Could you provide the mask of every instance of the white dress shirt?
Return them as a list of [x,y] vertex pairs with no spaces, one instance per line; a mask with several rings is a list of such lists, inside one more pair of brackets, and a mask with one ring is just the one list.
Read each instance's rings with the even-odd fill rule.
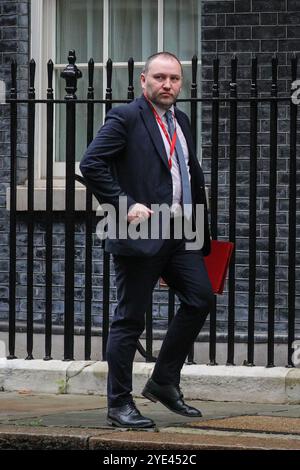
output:
[[[172,156],[172,163],[171,172],[173,187],[173,197],[171,209],[171,213],[175,216],[179,208],[181,213],[181,205],[182,189],[180,171],[179,164],[176,157],[175,151]],[[182,147],[189,178],[191,180],[189,168],[189,155],[187,143],[181,128],[177,121],[175,117],[173,104],[170,109],[172,113],[173,119],[177,122],[173,124],[176,125],[177,137],[179,140]],[[165,125],[167,132],[168,128],[167,122],[165,116],[166,110],[157,106],[156,104],[152,103],[155,109]],[[157,122],[164,144],[168,158],[169,158],[170,154],[170,145],[162,129],[158,122]]]

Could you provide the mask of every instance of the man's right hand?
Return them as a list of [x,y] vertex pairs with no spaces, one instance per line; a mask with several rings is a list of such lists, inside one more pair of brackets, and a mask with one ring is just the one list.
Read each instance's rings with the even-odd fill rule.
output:
[[138,224],[148,219],[154,212],[144,205],[139,203],[137,203],[132,206],[131,207],[127,215],[127,221],[134,224]]

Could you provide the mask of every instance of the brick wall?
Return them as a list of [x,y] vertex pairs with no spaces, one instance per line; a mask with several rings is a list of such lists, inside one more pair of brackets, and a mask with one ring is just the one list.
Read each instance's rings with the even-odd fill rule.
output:
[[[279,66],[278,71],[278,86],[279,96],[288,94],[290,89],[290,59],[293,52],[298,53],[300,48],[300,2],[296,0],[240,0],[210,1],[202,0],[202,92],[205,97],[211,93],[212,79],[212,61],[217,54],[220,61],[220,97],[228,94],[231,75],[231,59],[234,53],[238,60],[237,82],[239,95],[250,94],[251,74],[251,56],[256,55],[258,59],[258,87],[260,96],[269,96],[271,89],[271,61],[273,54],[277,53]],[[237,171],[237,194],[238,198],[236,260],[236,316],[239,328],[243,330],[247,326],[248,304],[248,255],[249,163],[250,152],[249,145],[249,106],[244,104],[239,105],[238,124]],[[276,332],[287,332],[288,245],[288,185],[289,151],[289,108],[280,104],[278,128],[277,197],[276,288]],[[270,122],[269,105],[259,105],[258,139],[258,187],[257,264],[256,329],[266,330],[267,310],[268,239],[269,135]],[[228,234],[229,130],[228,107],[222,105],[220,113],[219,190],[220,199],[219,208],[219,235],[226,238]],[[206,170],[208,183],[210,180],[211,135],[211,113],[209,107],[205,106],[203,112],[203,165]],[[220,325],[227,317],[227,298],[225,294],[219,301],[219,312]],[[298,226],[297,263],[300,261],[299,255],[300,215],[298,210],[297,217]],[[299,315],[300,302],[299,295],[296,299],[297,315]],[[298,280],[296,291],[300,292],[300,285]]]
[[[27,70],[29,41],[28,26],[29,21],[28,12],[28,0],[19,1],[7,0],[0,0],[0,80],[5,80],[7,95],[11,86],[10,77],[10,68],[11,60],[14,59],[18,62],[18,78],[17,87],[20,92],[25,92],[27,87],[27,80],[28,68]],[[8,297],[9,241],[8,231],[9,223],[9,218],[6,208],[6,189],[9,185],[10,179],[10,137],[9,128],[10,122],[8,105],[0,104],[0,319],[7,319],[8,309]],[[19,108],[19,121],[17,153],[18,159],[18,169],[26,168],[26,156],[27,152],[25,127],[26,125],[26,110],[21,105]],[[25,256],[21,252],[18,256]]]

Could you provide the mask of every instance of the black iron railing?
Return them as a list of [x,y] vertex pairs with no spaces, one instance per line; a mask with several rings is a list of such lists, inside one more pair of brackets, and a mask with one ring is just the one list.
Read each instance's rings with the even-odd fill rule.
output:
[[[12,85],[9,98],[11,138],[10,234],[9,321],[9,359],[15,358],[16,309],[16,226],[19,219],[25,220],[27,227],[27,359],[33,359],[34,306],[33,302],[34,232],[35,223],[45,221],[46,268],[45,285],[46,308],[45,315],[45,360],[51,359],[52,343],[52,308],[53,226],[57,219],[64,220],[65,227],[64,360],[72,360],[74,348],[74,328],[75,222],[79,220],[85,224],[85,313],[84,317],[85,337],[85,360],[91,357],[92,305],[92,236],[96,219],[92,206],[92,192],[86,189],[86,211],[78,212],[75,207],[75,181],[85,184],[83,178],[75,173],[76,104],[83,103],[87,106],[87,119],[86,140],[87,146],[93,138],[94,116],[94,105],[100,103],[104,104],[107,113],[114,103],[125,103],[134,99],[133,77],[134,61],[129,58],[128,65],[129,82],[127,100],[112,100],[112,60],[106,63],[107,79],[106,95],[104,100],[95,100],[93,86],[94,62],[91,58],[88,64],[88,82],[87,99],[83,100],[76,97],[77,81],[81,74],[75,63],[75,51],[69,51],[69,64],[60,76],[66,81],[66,99],[54,99],[53,86],[53,61],[48,61],[48,78],[47,99],[35,99],[35,61],[29,63],[30,74],[28,99],[17,98],[17,63],[13,62],[11,68]],[[199,102],[211,107],[211,137],[210,206],[211,228],[213,238],[218,238],[219,200],[219,139],[220,111],[227,109],[229,148],[228,170],[229,176],[228,189],[229,214],[228,223],[230,240],[236,243],[237,213],[237,164],[238,114],[239,106],[248,106],[250,123],[249,138],[250,159],[249,182],[248,293],[247,357],[243,364],[253,366],[254,360],[256,323],[255,319],[257,274],[256,266],[257,246],[257,179],[259,106],[266,103],[269,107],[269,147],[270,163],[269,170],[268,261],[267,366],[274,366],[275,329],[276,237],[277,144],[278,106],[283,105],[290,108],[290,124],[288,232],[288,310],[287,365],[293,367],[292,356],[296,317],[295,303],[296,293],[296,198],[297,105],[292,102],[290,95],[278,97],[277,86],[277,59],[275,55],[272,60],[272,77],[269,96],[259,96],[257,81],[257,57],[252,58],[251,86],[249,95],[239,96],[237,80],[238,60],[233,56],[231,63],[231,81],[229,87],[229,95],[219,96],[219,58],[214,59],[212,92],[210,97],[198,97],[197,82],[198,62],[195,56],[192,60],[192,80],[190,98],[179,100],[190,104],[192,133],[196,142],[197,136],[197,117]],[[62,213],[53,210],[54,109],[55,105],[66,106],[66,156],[65,209]],[[34,210],[35,122],[35,111],[37,103],[46,106],[46,210],[42,212]],[[28,173],[27,212],[17,211],[17,154],[18,108],[19,104],[26,104],[28,125]],[[236,296],[235,282],[236,270],[234,255],[229,273],[228,291],[227,364],[234,364],[236,324],[235,300]],[[109,328],[110,274],[110,255],[103,252],[103,274],[102,329],[103,345],[102,356],[104,360]],[[210,316],[209,335],[209,358],[211,366],[216,364],[216,354],[218,313],[217,301]],[[146,311],[146,350],[140,343],[138,349],[148,361],[153,360],[153,329],[152,304]],[[175,294],[170,290],[168,298],[168,322],[172,320],[175,310]],[[297,57],[291,58],[291,80],[295,82],[297,74]],[[188,362],[193,362],[193,350],[188,357]]]

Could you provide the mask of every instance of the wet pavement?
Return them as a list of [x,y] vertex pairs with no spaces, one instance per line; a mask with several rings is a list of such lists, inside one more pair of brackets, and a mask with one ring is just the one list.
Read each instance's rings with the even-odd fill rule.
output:
[[133,450],[142,449],[200,449],[262,449],[273,450],[277,449],[300,450],[300,405],[249,404],[245,403],[201,401],[194,400],[189,403],[202,410],[203,418],[188,418],[172,413],[160,404],[153,403],[145,399],[136,399],[136,403],[142,414],[156,421],[156,428],[146,431],[122,430],[109,426],[106,422],[106,398],[93,395],[38,394],[25,390],[17,392],[0,392],[0,449],[121,449]]

